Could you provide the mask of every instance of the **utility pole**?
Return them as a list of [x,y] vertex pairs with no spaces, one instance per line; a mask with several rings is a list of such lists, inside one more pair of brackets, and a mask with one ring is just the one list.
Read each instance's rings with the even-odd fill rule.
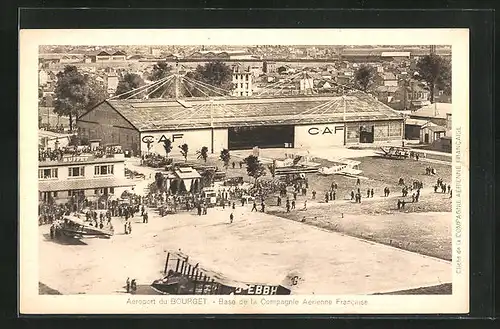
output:
[[342,88],[343,96],[342,94],[343,104],[343,114],[344,130],[343,128],[344,134],[344,140],[343,144],[345,147],[346,143],[346,139],[347,135],[346,128],[347,130],[346,119],[346,112],[347,108],[345,92],[345,87]]
[[175,91],[175,96],[176,100],[179,99],[179,81],[180,77],[179,70],[179,62],[177,58],[176,62],[176,66],[175,81],[175,87],[174,85]]

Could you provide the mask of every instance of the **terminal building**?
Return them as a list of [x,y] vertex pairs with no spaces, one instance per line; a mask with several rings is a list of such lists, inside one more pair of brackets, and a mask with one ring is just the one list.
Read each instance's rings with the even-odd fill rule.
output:
[[117,154],[109,155],[99,158],[89,154],[77,156],[65,155],[62,159],[56,160],[39,161],[38,183],[39,197],[39,201],[48,202],[52,200],[57,203],[65,203],[71,201],[81,202],[85,199],[92,201],[96,201],[103,197],[120,197],[125,190],[132,188],[135,184],[125,178],[125,159],[123,154]]
[[256,146],[263,148],[301,148],[305,149],[401,141],[404,137],[404,120],[403,115],[372,97],[360,92],[353,92],[343,96],[313,96],[270,98],[224,98],[220,99],[190,98],[184,100],[164,99],[134,100],[107,100],[97,105],[77,119],[77,126],[81,135],[91,140],[99,139],[102,145],[117,144],[136,155],[151,153],[165,154],[163,143],[168,138],[173,144],[171,155],[180,151],[178,146],[186,143],[193,154],[205,145],[211,153],[217,153],[226,148],[230,150],[250,149]]

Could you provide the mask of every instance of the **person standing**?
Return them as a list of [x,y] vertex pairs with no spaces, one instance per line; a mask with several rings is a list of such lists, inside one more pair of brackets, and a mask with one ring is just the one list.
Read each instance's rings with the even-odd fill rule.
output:
[[146,211],[143,216],[144,218],[145,223],[148,223],[148,214]]
[[262,200],[261,205],[261,212],[265,212],[265,204]]
[[291,205],[291,209],[295,209],[295,200],[292,200]]
[[297,198],[297,193],[295,190],[293,193],[293,199],[296,200]]
[[231,211],[230,218],[230,222],[232,225],[234,218],[234,216],[232,212]]
[[336,200],[336,191],[334,191],[336,190],[332,191],[332,201]]
[[354,191],[351,191],[351,201],[355,199],[355,195]]
[[370,196],[370,189],[367,189],[367,198],[371,197]]
[[325,194],[325,202],[328,203],[329,199],[329,195],[327,191]]
[[129,293],[130,293],[130,288],[131,288],[130,284],[130,280],[127,276],[126,285],[126,292]]
[[255,200],[254,199],[253,204],[251,211],[252,213],[255,209],[256,213],[258,210],[257,209]]
[[134,293],[138,290],[137,289],[136,279],[132,279],[131,282],[130,289],[131,287],[131,292]]
[[360,185],[360,180],[361,179],[357,178],[356,185],[360,186],[358,185]]
[[315,200],[316,196],[316,192],[314,189],[312,192],[312,199]]
[[235,210],[235,202],[233,202],[232,205],[232,210]]
[[281,206],[281,198],[279,195],[277,198],[277,206]]
[[372,188],[370,192],[371,194],[371,198],[375,197],[374,196],[374,189]]
[[291,200],[287,199],[286,204],[286,211],[287,213],[290,212],[290,201]]
[[304,200],[304,205],[303,210],[307,210],[307,200],[308,199]]

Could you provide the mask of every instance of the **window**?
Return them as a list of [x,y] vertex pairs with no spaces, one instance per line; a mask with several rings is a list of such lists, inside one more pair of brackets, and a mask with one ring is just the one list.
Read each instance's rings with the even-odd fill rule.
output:
[[110,193],[113,194],[114,194],[114,187],[110,187],[109,190]]
[[58,169],[56,168],[52,168],[50,169],[39,169],[39,179],[49,179],[58,178]]
[[100,191],[99,189],[95,189],[94,192],[95,195],[97,195],[101,192]]
[[102,165],[100,166],[95,166],[94,169],[94,175],[98,176],[101,175],[110,175],[114,174],[114,165]]
[[53,193],[53,197],[57,197],[58,196],[58,192],[56,191],[54,192]]
[[84,177],[85,175],[84,171],[85,167],[83,166],[79,166],[81,167],[69,167],[68,170],[68,177]]

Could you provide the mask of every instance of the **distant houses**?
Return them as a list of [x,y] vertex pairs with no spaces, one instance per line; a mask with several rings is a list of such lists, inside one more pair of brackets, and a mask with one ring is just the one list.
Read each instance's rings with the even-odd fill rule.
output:
[[87,63],[97,63],[115,61],[126,61],[127,57],[126,53],[120,50],[111,53],[106,51],[100,51],[95,53],[87,54],[85,58]]

